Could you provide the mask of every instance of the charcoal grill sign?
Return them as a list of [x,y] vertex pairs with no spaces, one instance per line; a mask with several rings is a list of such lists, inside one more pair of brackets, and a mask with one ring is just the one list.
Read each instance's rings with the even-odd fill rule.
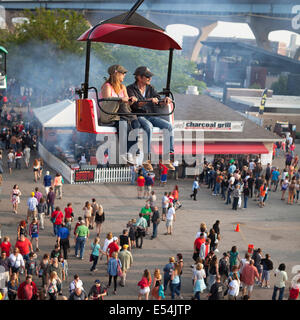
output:
[[95,174],[95,170],[76,170],[75,173],[75,183],[94,182]]

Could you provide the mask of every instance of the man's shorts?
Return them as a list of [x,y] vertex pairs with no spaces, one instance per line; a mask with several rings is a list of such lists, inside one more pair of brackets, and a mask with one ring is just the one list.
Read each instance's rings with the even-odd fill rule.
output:
[[147,192],[151,192],[152,188],[152,187],[150,184],[149,186],[145,186]]
[[166,223],[166,227],[172,227],[173,225],[173,220],[168,220],[167,218]]
[[144,190],[144,186],[138,186],[137,188],[139,192],[143,192]]
[[248,290],[248,291],[250,294],[253,290],[254,285],[247,285],[243,283],[242,284],[242,288]]
[[166,214],[167,212],[167,208],[162,208],[162,214]]
[[28,209],[27,214],[27,216],[32,218],[37,216],[37,210],[32,211]]

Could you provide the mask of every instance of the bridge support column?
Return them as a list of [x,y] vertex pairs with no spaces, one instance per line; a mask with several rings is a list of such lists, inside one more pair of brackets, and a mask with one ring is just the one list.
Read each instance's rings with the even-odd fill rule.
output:
[[200,34],[195,42],[194,47],[193,47],[190,59],[195,62],[197,61],[199,54],[203,45],[201,42],[201,41],[205,41],[208,37],[210,33],[214,30],[217,25],[217,21],[215,22],[210,24],[206,26],[203,26],[200,30]]
[[266,50],[271,51],[271,44],[268,38],[269,33],[274,30],[274,26],[272,27],[268,25],[265,20],[262,19],[257,17],[251,17],[250,20],[249,26],[251,29],[256,39],[256,40],[258,47],[262,48]]

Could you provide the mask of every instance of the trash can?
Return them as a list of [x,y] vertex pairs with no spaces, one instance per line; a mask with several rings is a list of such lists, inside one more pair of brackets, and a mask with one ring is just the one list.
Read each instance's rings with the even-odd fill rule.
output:
[[254,249],[254,245],[253,244],[249,244],[248,247],[248,253],[251,254],[252,254]]

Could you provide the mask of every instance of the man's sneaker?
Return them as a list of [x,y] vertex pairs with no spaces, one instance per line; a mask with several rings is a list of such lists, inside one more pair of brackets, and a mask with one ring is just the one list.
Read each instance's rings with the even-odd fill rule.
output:
[[153,166],[152,168],[151,162],[152,161],[148,160],[147,161],[143,163],[143,166],[145,170],[149,171],[153,171]]

